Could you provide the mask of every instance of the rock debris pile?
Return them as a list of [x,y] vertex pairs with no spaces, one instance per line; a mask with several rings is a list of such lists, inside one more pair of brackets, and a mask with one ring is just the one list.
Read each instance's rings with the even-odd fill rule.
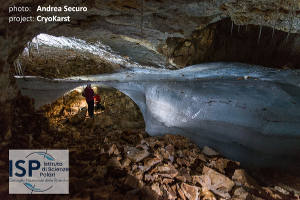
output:
[[[298,195],[288,189],[277,186],[263,186],[254,179],[241,167],[239,163],[225,158],[209,147],[200,148],[185,137],[177,135],[149,136],[142,127],[124,126],[116,125],[119,118],[111,120],[100,120],[108,118],[112,119],[114,115],[107,111],[97,113],[94,119],[86,118],[86,109],[78,109],[74,115],[63,115],[61,110],[56,114],[47,115],[46,110],[42,111],[47,118],[32,111],[25,114],[16,111],[14,120],[18,127],[28,127],[26,132],[12,130],[12,137],[20,139],[12,140],[7,144],[1,144],[1,151],[7,151],[12,148],[51,149],[69,149],[70,155],[70,195],[52,195],[50,199],[119,199],[128,199],[133,200],[144,199],[219,200],[223,199],[246,200],[278,199],[283,200],[299,199]],[[0,171],[0,195],[1,199],[8,199],[8,162],[8,154],[1,154]],[[30,100],[22,99],[23,109],[28,109],[33,106]],[[30,195],[16,195],[14,199],[31,199]],[[59,104],[48,107],[48,113],[53,113],[52,109],[57,110]],[[47,195],[35,195],[36,199],[47,199]],[[66,107],[75,103],[74,99],[67,101]],[[68,120],[61,120],[58,116],[68,116]],[[77,122],[72,121],[76,117],[81,119]],[[108,103],[105,110],[109,108]]]
[[[137,194],[142,191],[144,196],[151,196],[155,199],[178,199],[191,200],[204,199],[208,200],[221,199],[233,199],[237,200],[244,199],[296,199],[298,198],[288,191],[283,192],[277,188],[262,187],[241,168],[239,163],[226,159],[209,147],[204,147],[202,150],[183,136],[175,135],[167,135],[160,137],[150,137],[141,133],[137,133],[137,141],[134,145],[130,143],[123,143],[117,140],[113,140],[109,136],[105,138],[106,143],[102,146],[100,144],[100,156],[107,159],[107,164],[103,167],[98,172],[104,179],[107,175],[107,168],[112,168],[126,172],[126,175],[118,177],[120,183],[125,187],[132,188],[124,195]],[[98,191],[99,198],[109,196],[109,192],[102,191]],[[143,199],[143,196],[135,196],[135,199]],[[126,140],[132,141],[130,138]],[[129,135],[123,137],[128,137]]]

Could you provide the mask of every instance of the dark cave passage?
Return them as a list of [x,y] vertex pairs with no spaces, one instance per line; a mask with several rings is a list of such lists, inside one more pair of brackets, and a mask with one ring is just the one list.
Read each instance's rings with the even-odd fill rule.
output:
[[203,29],[194,31],[190,38],[168,38],[166,41],[166,45],[161,47],[160,50],[172,63],[177,64],[181,67],[208,62],[238,62],[264,66],[266,67],[282,69],[300,69],[300,63],[299,54],[300,50],[299,46],[300,38],[298,34],[284,32],[267,27],[248,24],[249,25],[237,25],[229,19],[224,19],[212,24]]
[[[296,34],[275,30],[271,28],[263,26],[262,27],[255,25],[234,25],[229,19],[215,23],[215,34],[211,52],[206,61],[220,61],[239,62],[278,68],[281,69],[287,68],[300,69],[299,48],[300,37]],[[232,26],[232,32],[230,31]]]

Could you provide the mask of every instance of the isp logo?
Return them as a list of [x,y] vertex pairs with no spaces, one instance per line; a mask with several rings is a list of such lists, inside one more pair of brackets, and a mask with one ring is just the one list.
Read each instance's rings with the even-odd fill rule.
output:
[[12,194],[69,194],[69,150],[9,150],[9,193]]

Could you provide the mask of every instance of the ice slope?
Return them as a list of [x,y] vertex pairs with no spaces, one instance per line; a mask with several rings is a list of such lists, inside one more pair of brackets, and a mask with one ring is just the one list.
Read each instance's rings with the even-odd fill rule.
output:
[[171,134],[180,134],[190,138],[200,146],[207,145],[216,149],[229,158],[241,161],[244,165],[266,167],[291,167],[300,168],[300,71],[286,70],[276,70],[236,63],[208,63],[189,67],[181,70],[173,71],[153,69],[134,68],[130,71],[107,75],[100,75],[51,80],[35,77],[17,77],[17,82],[23,94],[34,98],[37,107],[53,101],[67,92],[77,87],[82,86],[89,82],[95,85],[104,85],[116,88],[129,96],[139,107],[143,114],[146,125],[146,130],[150,135]]

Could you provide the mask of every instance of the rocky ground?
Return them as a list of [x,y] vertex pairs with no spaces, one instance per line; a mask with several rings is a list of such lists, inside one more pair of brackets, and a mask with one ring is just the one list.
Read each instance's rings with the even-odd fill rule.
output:
[[7,196],[8,192],[8,157],[7,150],[14,148],[19,149],[26,148],[70,149],[70,195],[34,195],[35,199],[173,199],[183,199],[190,200],[203,199],[207,200],[222,199],[233,199],[237,200],[246,199],[284,199],[288,200],[299,199],[299,196],[290,190],[274,185],[264,185],[250,176],[248,172],[241,167],[239,163],[225,158],[209,147],[200,148],[183,136],[175,135],[168,135],[157,137],[149,136],[144,130],[143,119],[135,104],[121,92],[101,89],[100,93],[102,97],[101,103],[105,106],[106,110],[97,112],[94,119],[87,118],[84,100],[79,92],[74,91],[50,105],[46,106],[38,112],[33,111],[31,100],[24,97],[17,98],[15,105],[14,127],[6,137],[15,137],[10,143],[1,143],[0,166],[0,199],[32,199],[32,196],[18,195]]

